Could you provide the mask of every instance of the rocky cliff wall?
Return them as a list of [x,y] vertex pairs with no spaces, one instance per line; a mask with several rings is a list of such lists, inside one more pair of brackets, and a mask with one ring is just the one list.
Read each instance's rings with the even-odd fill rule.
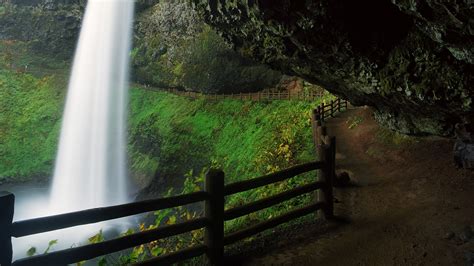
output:
[[288,74],[300,76],[313,83],[322,85],[330,91],[346,98],[356,105],[369,105],[375,107],[377,120],[392,129],[409,134],[451,135],[454,124],[465,119],[472,119],[474,91],[472,87],[474,52],[474,2],[470,0],[360,0],[309,0],[303,1],[281,0],[193,0],[195,7],[210,25],[216,29],[238,49],[250,57],[260,60]]

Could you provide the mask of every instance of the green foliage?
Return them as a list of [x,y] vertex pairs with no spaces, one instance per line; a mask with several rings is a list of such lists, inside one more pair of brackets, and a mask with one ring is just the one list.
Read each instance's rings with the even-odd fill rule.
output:
[[[314,159],[310,128],[310,110],[319,103],[313,103],[288,101],[258,102],[231,100],[225,100],[216,102],[203,99],[191,100],[166,93],[146,91],[136,88],[131,90],[131,95],[129,129],[132,174],[139,176],[147,176],[154,175],[156,183],[168,179],[167,184],[173,184],[172,179],[183,177],[191,170],[197,173],[213,163],[221,166],[226,174],[228,182],[250,178],[288,167],[297,163],[306,162]],[[146,145],[141,144],[143,139],[154,139]]]
[[60,106],[61,93],[52,88],[52,79],[48,77],[38,79],[29,74],[0,70],[0,148],[2,160],[0,164],[0,179],[8,177],[23,178],[37,176],[47,176],[51,172],[52,164],[56,148],[59,130]]
[[44,250],[44,254],[46,254],[50,251],[52,247],[58,243],[58,240],[52,240],[48,242],[48,245],[45,251]]
[[[165,93],[146,91],[134,87],[131,91],[131,111],[129,121],[130,149],[132,172],[136,176],[148,176],[166,179],[169,186],[181,187],[180,191],[171,188],[165,196],[189,193],[201,190],[205,173],[209,166],[222,168],[226,173],[226,182],[233,182],[255,177],[315,159],[310,130],[309,111],[319,103],[311,103],[291,101],[257,102],[230,100],[216,102],[202,99],[192,100]],[[42,83],[42,79],[37,79],[30,75],[7,72],[1,72],[9,83],[18,82],[18,86],[7,86],[22,96],[9,98],[8,114],[25,115],[30,119],[36,117],[23,110],[51,110],[47,106],[54,105],[59,106],[60,99],[52,97],[32,97],[43,90],[52,93],[55,89]],[[196,230],[191,233],[137,247],[128,255],[122,255],[118,261],[112,257],[105,257],[100,261],[126,265],[146,258],[171,252],[184,248],[202,239],[203,230]],[[226,208],[230,208],[254,201],[314,180],[314,172],[276,184],[228,197],[226,201]],[[250,224],[274,217],[310,200],[306,195],[250,215],[226,223],[226,230],[229,232]],[[148,226],[142,225],[139,230],[149,230],[163,225],[177,223],[195,218],[203,214],[200,209],[183,207],[155,212],[155,223]],[[34,120],[30,126],[37,132],[44,126],[46,132],[56,129],[56,137],[49,137],[51,147],[42,147],[50,149],[48,160],[52,161],[54,157],[60,111],[58,107],[55,111],[55,119],[48,124],[40,120]],[[19,138],[35,143],[44,143],[44,139],[39,139],[41,135],[30,133],[23,123],[8,128],[7,140]],[[4,170],[31,171],[26,175],[37,174],[37,168],[28,168],[29,160],[22,161],[8,156],[2,158],[11,159],[14,166]],[[22,147],[2,149],[4,151],[22,153],[21,157],[35,158],[41,151],[31,151],[32,145],[28,145],[26,150]],[[90,238],[92,243],[103,241],[103,237],[100,233]],[[136,230],[128,230],[124,235],[132,234]],[[48,163],[46,172],[51,171],[51,164]],[[1,121],[19,122],[9,118]],[[2,91],[11,92],[4,87]]]
[[[122,263],[123,258],[112,254],[107,254],[109,255],[102,256],[98,258],[97,263],[98,266],[109,265],[129,265],[126,263]],[[101,229],[98,233],[88,238],[88,244],[96,244],[101,242],[106,241],[105,237],[102,230]],[[127,231],[121,234],[121,236],[124,236],[129,235],[134,233],[134,229],[128,229]],[[78,265],[85,265],[87,261],[83,261],[78,263],[76,264]]]
[[[131,149],[142,155],[133,158],[152,158],[151,153],[161,155],[153,159],[157,168],[154,183],[163,184],[161,179],[168,180],[165,184],[173,184],[176,188],[183,184],[181,193],[190,193],[201,189],[205,172],[209,166],[221,168],[226,174],[226,182],[230,183],[256,177],[287,168],[296,164],[316,160],[310,129],[310,111],[319,104],[319,100],[313,103],[290,101],[256,102],[232,100],[210,101],[203,99],[193,100],[165,93],[145,91],[136,88],[131,91],[131,142]],[[278,183],[228,197],[226,201],[226,209],[239,206],[315,180],[315,173],[313,172]],[[308,201],[310,196],[304,195],[284,203],[226,223],[226,231],[233,231],[244,226],[276,216]],[[159,144],[158,151],[149,145],[150,154],[144,150],[136,151],[133,139],[140,139],[134,129],[138,129],[145,124],[149,130],[147,134],[155,135]],[[163,225],[170,221],[169,217],[178,217],[176,221],[181,221],[184,216],[194,216],[188,210],[182,209],[155,212],[155,226]],[[151,172],[154,170],[139,168],[140,163],[132,159],[132,172]],[[170,189],[166,195],[172,195],[174,190]],[[180,177],[185,177],[184,181],[176,182]],[[332,96],[328,95],[323,101],[329,100]],[[170,247],[164,247],[166,251],[171,251]],[[174,218],[170,222],[175,222]]]
[[98,262],[98,266],[102,266],[109,265],[106,257],[101,257]]
[[415,143],[418,142],[417,138],[401,134],[384,128],[380,128],[376,136],[377,140],[383,144],[388,145],[393,148],[398,148],[402,147],[406,145],[410,145]]
[[34,256],[37,252],[37,251],[36,247],[32,247],[26,251],[28,252],[26,253],[28,257]]
[[[57,240],[52,240],[48,242],[48,245],[43,253],[43,254],[47,254],[53,247],[54,246],[58,244],[58,240],[56,239]],[[31,247],[31,248],[27,250],[26,255],[29,257],[36,255],[37,255],[37,248],[35,247]]]
[[[178,194],[185,194],[202,190],[203,180],[208,167],[220,167],[226,172],[226,182],[233,182],[255,177],[315,159],[310,130],[310,110],[317,105],[318,101],[312,103],[291,101],[258,102],[231,100],[225,100],[217,102],[203,99],[193,100],[161,92],[153,92],[134,88],[131,92],[131,111],[129,121],[131,165],[135,176],[150,175],[168,179],[170,186],[181,187]],[[6,111],[0,113],[1,121],[7,123],[1,128],[9,147],[1,150],[8,152],[6,159],[11,161],[13,167],[6,167],[2,170],[15,174],[36,175],[41,168],[27,167],[45,148],[50,152],[41,157],[51,162],[54,157],[59,121],[61,94],[51,85],[48,77],[40,79],[28,74],[5,71],[0,71],[1,82],[7,82],[9,86],[0,86],[2,105]],[[197,230],[189,233],[134,248],[130,254],[121,256],[119,260],[107,256],[99,260],[99,264],[110,263],[127,265],[150,257],[177,251],[201,240],[203,235],[203,230]],[[314,172],[282,182],[235,195],[227,198],[225,208],[232,208],[315,180]],[[226,222],[226,228],[228,232],[256,222],[271,218],[309,200],[310,196],[306,195],[236,220]],[[141,224],[139,231],[149,230],[167,224],[173,224],[189,220],[202,215],[202,209],[180,207],[155,213],[155,223],[147,226]],[[93,244],[104,240],[102,231],[88,240]],[[25,147],[11,144],[17,139],[28,140],[30,144]],[[51,135],[54,129],[55,135],[48,136],[47,141],[38,133],[43,130]],[[51,145],[33,150],[34,143]],[[172,196],[177,189],[169,189],[165,196]],[[51,171],[51,163],[45,165],[45,172]],[[132,234],[136,230],[128,230],[124,235]],[[11,156],[16,153],[21,153],[16,158]],[[22,161],[18,157],[31,159]],[[25,119],[28,123],[20,123]]]
[[29,73],[36,77],[41,78],[46,76],[52,79],[54,87],[59,90],[64,90],[69,74],[69,63],[65,60],[59,60],[58,58],[46,56],[32,51],[31,44],[32,43],[12,40],[0,40],[0,69],[7,70],[18,73]]
[[[226,183],[248,179],[283,169],[296,164],[316,160],[311,137],[310,122],[310,112],[319,102],[313,103],[290,101],[259,102],[228,100],[215,102],[202,99],[193,100],[166,93],[148,91],[135,88],[131,90],[130,139],[130,149],[133,153],[131,164],[133,173],[151,173],[155,171],[155,182],[162,184],[162,179],[173,185],[163,196],[192,193],[203,189],[203,181],[208,167],[221,168],[226,174]],[[131,254],[122,258],[122,262],[133,263],[157,254],[161,255],[187,247],[202,240],[202,229],[190,233],[162,240],[135,248]],[[315,180],[314,172],[278,183],[228,197],[226,201],[226,208],[231,208],[275,194]],[[232,221],[226,222],[225,226],[228,233],[244,226],[276,216],[308,201],[310,196],[304,195],[284,203]],[[155,223],[149,226],[141,225],[140,230],[147,230],[168,224],[178,223],[202,215],[202,209],[191,207],[179,207],[155,212]],[[154,163],[143,164],[142,158],[147,158]],[[144,145],[143,139],[152,139]],[[180,193],[175,193],[177,187],[181,187]]]
[[[203,229],[193,231],[189,233],[175,236],[157,241],[134,248],[130,254],[122,255],[121,260],[121,264],[129,264],[139,262],[154,257],[181,250],[202,243],[203,237]],[[244,192],[227,197],[225,208],[228,209],[259,199],[266,197],[315,181],[315,173],[301,175],[279,183],[255,189],[249,192]],[[312,199],[311,195],[303,195],[280,204],[237,219],[225,222],[225,231],[228,233],[240,229],[244,226],[249,226],[255,223],[270,219],[303,204],[307,204]],[[203,215],[202,209],[196,206],[181,206],[171,209],[160,210],[154,213],[156,218],[155,223],[148,226],[144,224],[140,224],[140,231],[144,231],[157,228],[164,225],[170,225],[194,219]],[[203,191],[203,181],[208,168],[206,167],[196,175],[191,172],[187,174],[183,188],[179,195],[188,194],[197,191]],[[163,196],[168,197],[173,195],[173,187]],[[212,167],[219,167],[216,164]],[[198,262],[197,265],[202,264]]]
[[363,121],[364,119],[362,117],[355,115],[357,116],[353,116],[349,117],[347,121],[346,120],[346,124],[348,124],[348,128],[351,129],[353,129],[360,125]]
[[[131,160],[132,174],[138,179],[154,178],[171,180],[184,176],[190,170],[198,172],[215,158],[229,175],[243,178],[261,174],[284,167],[311,157],[310,152],[309,111],[314,104],[299,102],[285,102],[257,103],[228,100],[215,103],[204,100],[193,101],[165,93],[149,92],[134,88],[131,92],[129,127],[130,144],[129,155]],[[61,110],[63,104],[65,81],[59,82],[52,75],[45,75],[41,78],[7,68],[0,72],[0,124],[1,150],[0,179],[13,178],[17,180],[51,175],[59,135]],[[21,61],[34,61],[33,59],[12,54],[12,61],[0,60],[0,63],[8,64]],[[10,51],[20,50],[12,47]]]
[[103,240],[104,242],[104,238],[102,230],[100,230],[97,234],[89,238],[88,239],[89,243],[93,244],[102,242]]
[[[178,251],[184,248],[190,247],[202,241],[203,235],[203,230],[199,229],[191,232],[159,240],[133,248],[129,254],[125,254],[120,257],[120,265],[127,265],[139,262],[149,258],[158,256]],[[143,223],[139,225],[139,231],[142,232],[148,230],[155,229],[160,226],[171,225],[194,219],[202,215],[197,212],[188,206],[182,206],[174,208],[162,210],[154,212],[155,219],[155,223],[147,226]],[[193,176],[193,172],[189,172],[184,182],[183,188],[179,194],[181,195],[191,193],[197,191],[202,191],[203,187],[202,186],[205,174],[208,168],[204,168],[197,176]],[[165,197],[173,196],[174,189],[170,188],[164,196]]]

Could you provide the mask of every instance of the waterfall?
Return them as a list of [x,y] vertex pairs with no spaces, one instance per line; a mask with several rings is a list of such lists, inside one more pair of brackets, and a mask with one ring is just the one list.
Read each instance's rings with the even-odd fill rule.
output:
[[126,112],[129,64],[134,6],[134,0],[89,0],[87,6],[74,60],[62,122],[62,126],[51,192],[51,213],[60,213],[127,202],[126,139]]

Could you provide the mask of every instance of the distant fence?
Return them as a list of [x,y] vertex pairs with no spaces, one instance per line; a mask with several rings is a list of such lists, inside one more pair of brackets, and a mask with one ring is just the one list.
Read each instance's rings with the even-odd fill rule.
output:
[[322,97],[324,94],[323,92],[303,91],[297,91],[293,92],[289,91],[264,91],[252,93],[242,93],[220,94],[206,94],[198,92],[188,91],[184,91],[176,89],[160,89],[156,91],[162,91],[170,93],[181,96],[192,98],[194,99],[203,98],[210,100],[215,100],[232,99],[236,100],[257,101],[289,100],[308,101],[313,101]]
[[336,113],[341,112],[347,109],[349,104],[348,100],[343,100],[339,98],[335,99],[337,100],[332,100],[327,104],[321,103],[313,112],[313,114],[318,118],[315,118],[319,121],[324,122],[327,118],[331,118],[335,116]]
[[[186,249],[154,258],[137,264],[138,265],[157,265],[174,263],[205,254],[213,265],[222,265],[224,257],[224,246],[228,245],[299,217],[321,210],[326,218],[333,218],[333,182],[335,175],[336,138],[328,136],[324,121],[325,113],[331,116],[337,111],[343,111],[343,107],[347,108],[347,101],[336,100],[327,113],[322,105],[312,112],[312,133],[319,160],[303,164],[261,177],[224,185],[224,172],[220,170],[210,170],[205,177],[205,190],[179,196],[144,201],[108,207],[92,209],[40,218],[13,222],[15,195],[0,191],[0,265],[61,265],[70,264],[91,259],[176,235],[204,228],[205,232],[202,243]],[[25,258],[12,262],[12,237],[17,238],[80,225],[88,224],[186,205],[200,202],[204,203],[204,216],[172,225],[168,225],[106,241]],[[231,195],[282,181],[313,170],[320,171],[314,181],[309,183],[251,203],[225,210],[224,207],[225,197]],[[224,222],[238,218],[308,193],[314,193],[312,203],[230,234],[224,235]]]

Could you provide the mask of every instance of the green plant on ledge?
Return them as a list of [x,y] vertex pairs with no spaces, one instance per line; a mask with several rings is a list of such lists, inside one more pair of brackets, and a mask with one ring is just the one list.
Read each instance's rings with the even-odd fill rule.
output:
[[349,117],[347,121],[346,120],[346,124],[348,124],[348,128],[351,129],[353,129],[360,125],[364,120],[362,117],[355,115],[357,116],[353,116]]

